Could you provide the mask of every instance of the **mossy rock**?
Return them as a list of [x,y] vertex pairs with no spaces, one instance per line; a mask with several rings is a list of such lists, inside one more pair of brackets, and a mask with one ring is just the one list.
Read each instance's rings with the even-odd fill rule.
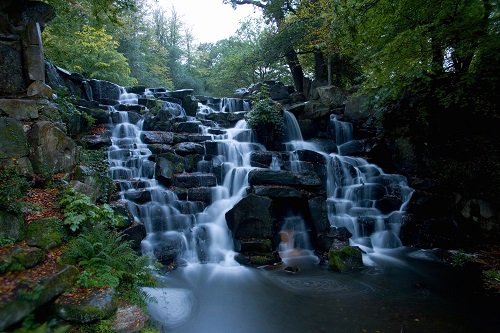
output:
[[33,267],[45,260],[45,252],[41,249],[32,247],[28,247],[14,246],[9,252],[5,254],[0,256],[0,272],[11,271],[20,271],[29,268]]
[[15,241],[20,240],[23,236],[23,225],[24,221],[21,213],[17,213],[0,210],[0,238],[9,238]]
[[61,296],[54,302],[54,309],[57,316],[64,320],[81,323],[89,323],[110,318],[117,312],[118,300],[115,290],[112,288],[100,288],[98,289],[81,289],[73,293],[69,293]]
[[31,222],[26,229],[26,240],[29,245],[38,247],[48,251],[62,244],[65,237],[64,229],[63,229],[61,221],[57,218],[53,217],[51,218],[42,219]]
[[328,256],[328,269],[339,272],[346,272],[361,269],[363,268],[362,256],[362,252],[359,247],[355,246],[346,246],[340,249],[335,248],[335,246],[332,246],[329,251]]

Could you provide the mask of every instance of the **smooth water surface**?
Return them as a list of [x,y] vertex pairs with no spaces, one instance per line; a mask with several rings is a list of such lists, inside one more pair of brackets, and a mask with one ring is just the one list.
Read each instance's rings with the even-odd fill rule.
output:
[[[315,256],[307,256],[285,259],[283,264],[271,267],[251,268],[240,266],[224,266],[212,264],[182,266],[161,279],[167,288],[156,288],[158,301],[149,305],[151,318],[157,321],[161,332],[184,333],[207,333],[230,332],[246,333],[265,332],[313,333],[324,332],[340,333],[355,332],[412,332],[416,333],[465,332],[497,332],[500,322],[495,314],[498,308],[489,301],[469,294],[467,282],[436,261],[432,251],[415,251],[408,249],[399,249],[384,253],[376,253],[365,259],[373,266],[366,266],[361,272],[341,273],[332,272],[319,264]],[[287,272],[284,267],[298,267],[299,271],[295,273]],[[155,316],[158,308],[163,309],[160,316]]]

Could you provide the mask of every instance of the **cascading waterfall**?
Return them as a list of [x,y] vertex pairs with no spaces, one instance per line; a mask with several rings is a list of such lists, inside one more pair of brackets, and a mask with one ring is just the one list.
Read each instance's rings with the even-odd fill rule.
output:
[[[399,236],[399,230],[405,207],[409,201],[413,192],[404,176],[384,173],[382,169],[375,165],[368,163],[364,158],[344,156],[336,153],[324,154],[327,166],[327,202],[328,218],[332,227],[345,227],[352,233],[351,244],[360,246],[367,252],[372,252],[377,248],[396,248],[402,246]],[[337,145],[347,144],[353,140],[352,127],[350,123],[338,121],[334,116],[332,120]],[[290,156],[291,171],[298,173],[304,171],[307,167],[297,157],[296,151],[292,150]],[[300,131],[297,122],[290,119],[286,120],[287,138],[297,138]],[[308,146],[292,140],[286,144],[287,150],[294,149],[303,149]],[[285,118],[294,118],[293,114],[285,111]],[[319,151],[314,145],[311,150]]]
[[[142,221],[146,225],[147,237],[142,241],[144,253],[154,253],[156,257],[188,263],[213,262],[229,265],[236,264],[234,260],[233,246],[224,217],[225,212],[236,204],[242,197],[248,184],[247,178],[250,167],[249,155],[252,151],[265,149],[260,145],[251,142],[251,131],[242,119],[234,128],[225,130],[223,135],[211,136],[218,147],[218,155],[212,157],[221,167],[221,177],[223,184],[212,187],[212,204],[206,207],[187,200],[180,200],[175,193],[160,185],[155,179],[155,163],[150,160],[151,152],[141,140],[143,119],[133,123],[129,118],[129,112],[112,110],[113,130],[111,139],[112,143],[108,153],[111,177],[120,184],[120,196],[128,205],[136,220]],[[164,101],[162,106],[175,116],[182,116],[186,113],[180,105]],[[130,93],[123,99],[128,103],[136,101]],[[203,164],[198,167],[203,170]]]

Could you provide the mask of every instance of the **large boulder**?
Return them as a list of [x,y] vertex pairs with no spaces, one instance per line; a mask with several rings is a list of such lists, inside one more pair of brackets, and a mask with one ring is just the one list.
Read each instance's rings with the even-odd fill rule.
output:
[[321,102],[331,108],[336,108],[344,106],[346,101],[346,95],[344,90],[338,87],[331,85],[317,87],[317,91]]
[[28,134],[28,143],[33,150],[33,154],[29,157],[36,173],[45,174],[48,172],[57,173],[66,173],[72,170],[77,163],[78,157],[78,149],[76,143],[64,133],[61,129],[51,122],[46,121],[42,121],[34,124]]
[[350,246],[345,242],[335,240],[329,251],[328,256],[328,269],[339,272],[346,272],[358,270],[363,269],[362,252],[359,247],[355,246]]
[[238,239],[251,238],[272,238],[273,234],[272,207],[272,201],[270,198],[258,196],[250,193],[249,195],[240,200],[236,205],[225,214],[226,221],[229,229],[232,233],[234,238]]

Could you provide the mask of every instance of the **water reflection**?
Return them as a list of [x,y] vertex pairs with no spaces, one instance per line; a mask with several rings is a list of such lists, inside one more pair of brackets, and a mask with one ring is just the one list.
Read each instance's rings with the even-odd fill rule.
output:
[[[373,262],[362,271],[349,273],[334,273],[319,265],[316,256],[304,255],[285,258],[284,264],[253,269],[241,266],[209,264],[192,264],[179,268],[163,277],[163,284],[168,285],[167,292],[173,290],[171,304],[180,304],[180,309],[172,313],[162,313],[157,325],[162,332],[183,333],[208,333],[233,332],[244,333],[267,332],[291,332],[304,333],[331,332],[335,333],[354,332],[440,332],[495,332],[499,322],[494,313],[494,309],[478,297],[468,294],[466,281],[460,281],[455,272],[438,262],[432,251],[416,251],[405,247],[396,250],[388,249],[377,251],[365,256],[364,260]],[[185,317],[182,323],[173,325],[169,316]],[[297,271],[286,270],[288,266],[298,267]],[[468,305],[468,297],[473,297],[473,306]],[[185,305],[191,306],[190,311],[182,310]],[[183,296],[175,299],[176,293]]]

